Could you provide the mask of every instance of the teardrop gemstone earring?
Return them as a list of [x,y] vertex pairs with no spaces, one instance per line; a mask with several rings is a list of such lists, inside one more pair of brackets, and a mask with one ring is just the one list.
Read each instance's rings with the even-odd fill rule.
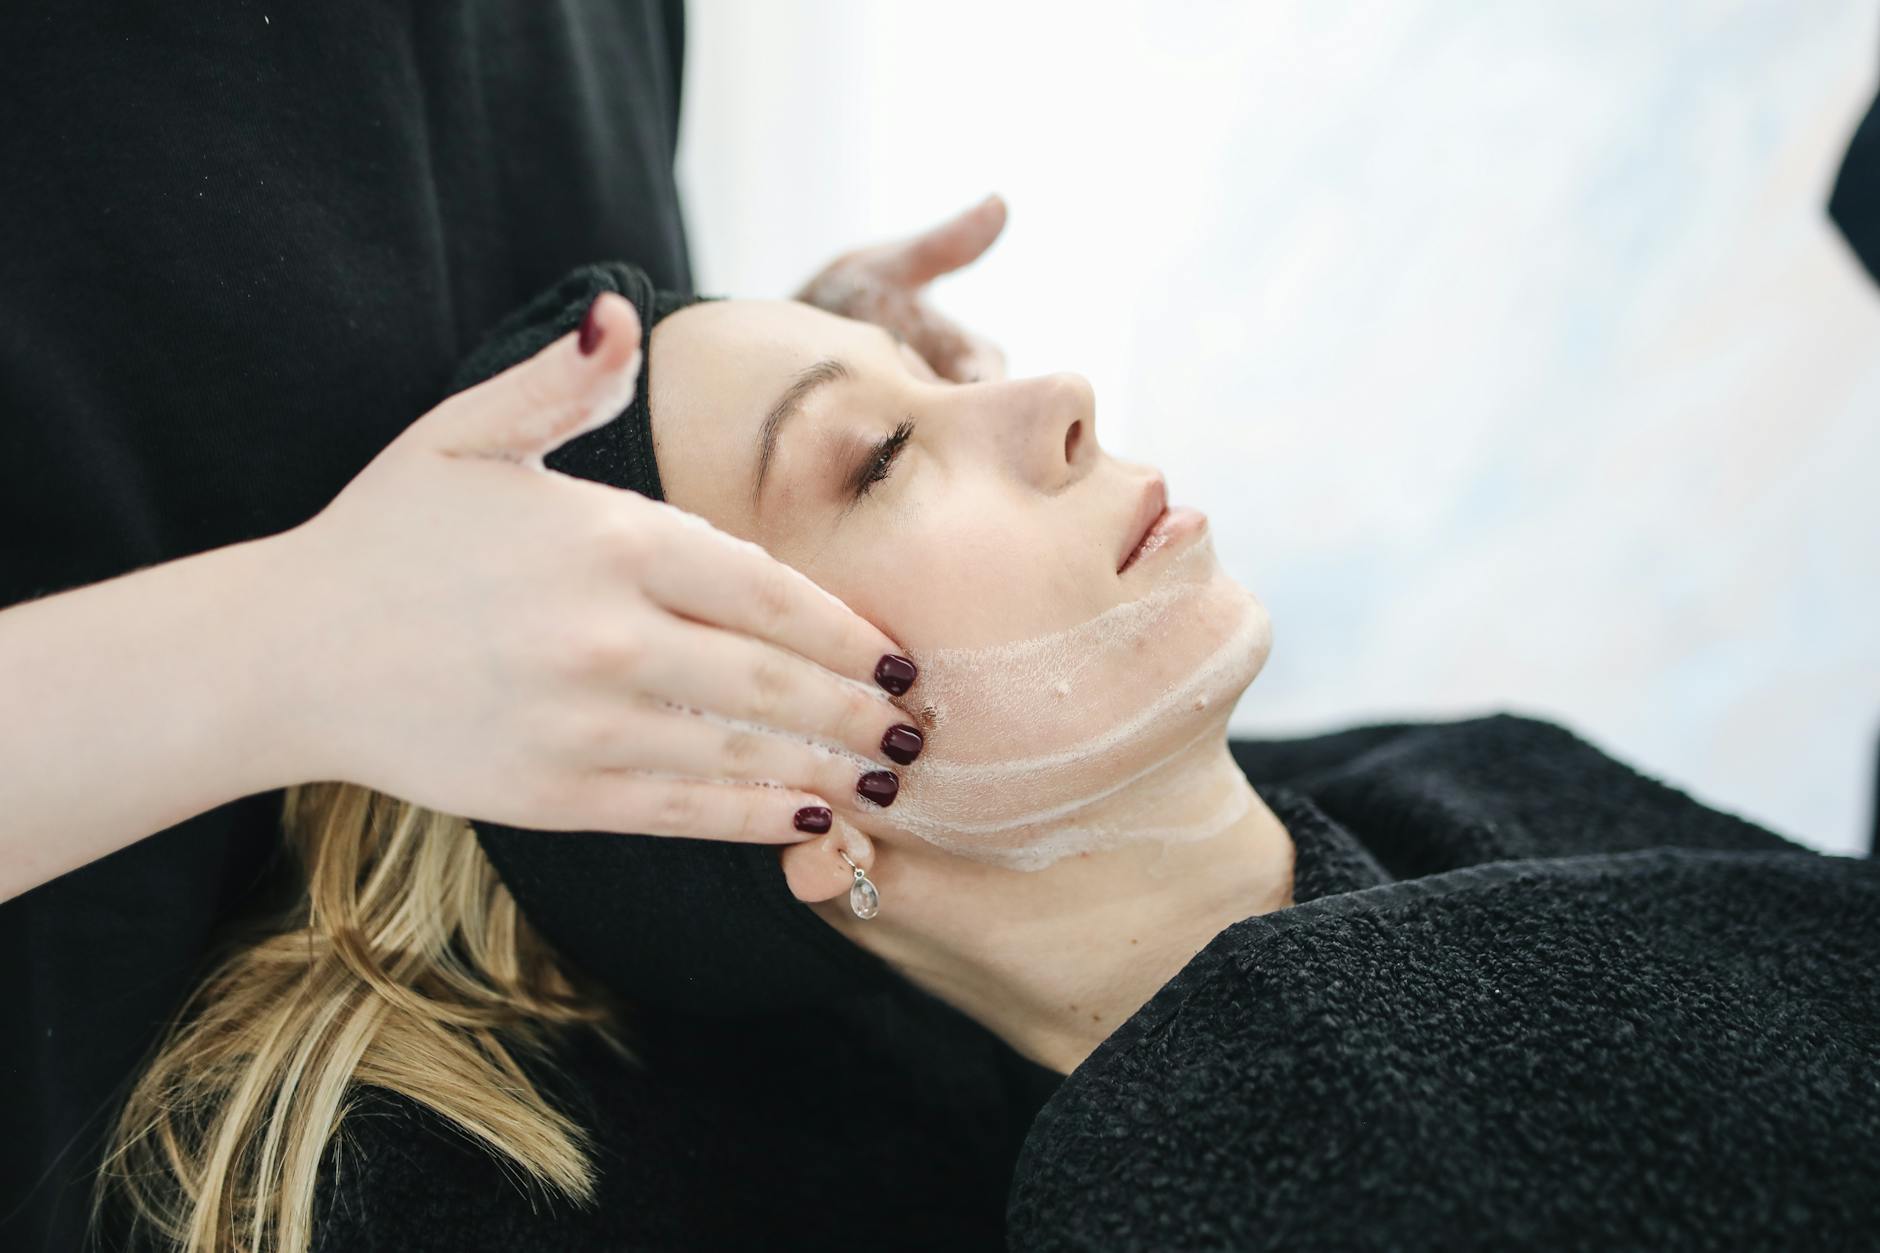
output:
[[865,871],[850,858],[845,850],[838,850],[843,859],[853,871],[854,879],[849,892],[849,903],[852,911],[858,919],[865,920],[874,918],[879,913],[880,899],[877,888],[867,876]]

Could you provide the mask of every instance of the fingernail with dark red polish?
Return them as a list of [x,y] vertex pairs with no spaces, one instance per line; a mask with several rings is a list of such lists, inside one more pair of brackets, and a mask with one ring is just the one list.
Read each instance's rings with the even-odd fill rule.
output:
[[897,724],[888,729],[881,742],[882,752],[893,760],[902,764],[909,764],[917,758],[924,746],[924,738],[918,729],[909,724]]
[[814,834],[824,833],[830,830],[832,822],[832,811],[826,806],[806,806],[797,810],[794,816],[794,824],[796,829]]
[[898,778],[893,772],[885,770],[875,770],[863,774],[858,782],[856,791],[859,795],[884,807],[892,804],[898,792]]
[[906,692],[917,678],[918,670],[914,662],[904,656],[889,654],[881,657],[874,671],[875,682],[890,693],[898,696]]
[[578,343],[580,352],[584,355],[592,355],[602,340],[604,333],[597,316],[600,297],[597,296],[588,309],[581,325]]

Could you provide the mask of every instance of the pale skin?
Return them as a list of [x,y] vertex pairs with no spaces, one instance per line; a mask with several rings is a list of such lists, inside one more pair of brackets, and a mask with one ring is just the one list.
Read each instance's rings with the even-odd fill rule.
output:
[[[727,732],[673,712],[674,703],[839,742],[890,770],[880,737],[907,717],[873,679],[880,657],[902,651],[887,634],[776,560],[668,505],[544,469],[542,455],[618,413],[637,374],[639,326],[631,305],[610,293],[594,311],[603,337],[591,355],[569,334],[506,373],[446,400],[412,424],[318,516],[282,533],[189,556],[0,610],[0,901],[16,895],[156,832],[247,794],[319,779],[351,780],[441,810],[541,829],[683,835],[777,843],[816,839],[793,821],[802,807],[856,810],[854,769],[840,779],[810,753],[771,755],[762,774],[727,772]],[[1003,374],[998,352],[941,317],[924,299],[927,282],[980,256],[1004,226],[1005,206],[994,196],[928,232],[840,256],[806,285],[807,297],[892,324],[954,377]],[[787,787],[754,787],[757,777],[788,779]]]
[[[1056,631],[1146,594],[1158,576],[1148,562],[1117,570],[1149,468],[1114,459],[1097,440],[1093,389],[1077,374],[960,383],[943,377],[882,329],[788,302],[729,301],[682,310],[655,327],[652,407],[656,447],[668,499],[788,561],[916,652],[929,643],[987,645]],[[832,926],[997,1033],[1026,1057],[1067,1073],[1228,924],[1292,904],[1294,847],[1290,835],[1231,760],[1225,730],[1236,689],[1191,716],[1192,744],[1172,767],[1177,803],[1124,793],[1125,827],[1133,800],[1143,823],[1200,829],[1231,799],[1245,799],[1244,815],[1214,836],[1185,843],[1131,845],[1071,857],[1040,871],[1011,871],[954,855],[896,829],[894,808],[849,815],[865,840],[847,837],[882,894],[880,916],[861,922],[846,907],[852,872],[836,851],[847,831],[782,851],[787,882]],[[761,425],[782,389],[830,358],[844,366],[781,425],[760,492],[754,489]],[[933,736],[974,737],[987,729],[940,723]],[[1243,688],[1266,656],[1247,658]],[[905,434],[885,463],[883,438]],[[897,703],[916,708],[917,690]]]

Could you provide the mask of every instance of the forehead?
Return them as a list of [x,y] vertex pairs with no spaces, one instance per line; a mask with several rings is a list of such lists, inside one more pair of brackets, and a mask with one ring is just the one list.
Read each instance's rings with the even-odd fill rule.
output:
[[880,330],[794,301],[723,300],[690,305],[656,324],[652,338],[652,405],[656,415],[674,405],[683,411],[702,401],[718,408],[735,406],[755,422],[792,375],[826,356],[853,358],[879,350],[886,342]]
[[758,434],[765,414],[796,373],[826,357],[841,357],[853,363],[881,354],[887,342],[878,329],[792,301],[723,300],[695,304],[670,315],[655,326],[651,342],[651,407],[656,456],[667,500],[737,534],[749,535],[748,489],[755,466]]

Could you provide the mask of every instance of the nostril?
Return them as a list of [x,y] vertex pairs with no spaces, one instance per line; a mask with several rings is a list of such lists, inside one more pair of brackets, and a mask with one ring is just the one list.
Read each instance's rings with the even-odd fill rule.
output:
[[1076,452],[1082,437],[1082,425],[1081,420],[1074,420],[1067,430],[1065,440],[1065,455],[1067,463],[1075,460]]

